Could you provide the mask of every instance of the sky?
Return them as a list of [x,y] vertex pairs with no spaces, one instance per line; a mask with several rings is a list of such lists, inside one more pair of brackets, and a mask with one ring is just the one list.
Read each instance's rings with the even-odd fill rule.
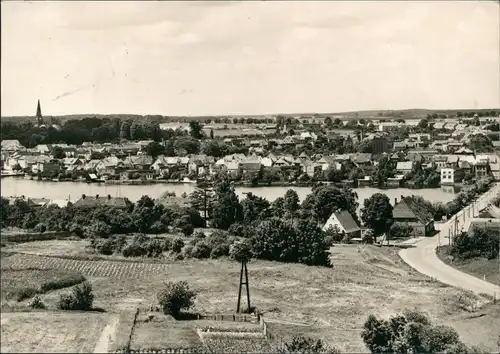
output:
[[409,1],[253,2],[24,2],[1,2],[1,115],[35,115],[37,98],[45,115],[126,113],[133,114],[189,115],[257,114],[350,111],[357,110],[426,108],[435,109],[500,108],[500,6],[498,2],[436,1],[414,2]]

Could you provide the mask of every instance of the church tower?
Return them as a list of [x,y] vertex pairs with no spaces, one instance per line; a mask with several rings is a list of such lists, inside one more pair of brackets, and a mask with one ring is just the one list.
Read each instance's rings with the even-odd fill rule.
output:
[[39,126],[43,124],[43,119],[41,109],[40,100],[38,100],[36,113],[36,117],[37,125]]

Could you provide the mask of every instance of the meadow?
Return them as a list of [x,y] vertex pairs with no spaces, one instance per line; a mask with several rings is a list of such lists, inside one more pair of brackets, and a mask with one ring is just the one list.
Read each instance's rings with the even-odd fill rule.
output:
[[[461,301],[466,297],[473,301],[485,302],[485,300],[433,281],[411,270],[397,256],[398,248],[383,248],[365,245],[332,247],[333,269],[292,264],[253,260],[248,264],[250,289],[252,305],[264,313],[269,329],[281,341],[285,341],[295,334],[302,334],[321,339],[345,352],[358,352],[366,350],[360,337],[363,324],[369,313],[389,316],[408,307],[414,307],[429,313],[436,323],[450,324],[458,329],[467,345],[479,345],[490,350],[496,349],[496,338],[493,333],[499,333],[498,309],[489,307],[481,310],[481,319],[476,319],[461,306]],[[155,295],[162,287],[165,281],[186,280],[198,293],[194,311],[201,313],[231,313],[235,311],[240,267],[238,263],[227,259],[207,260],[162,261],[153,263],[126,261],[118,256],[111,256],[106,260],[92,260],[85,241],[60,241],[31,242],[3,248],[4,252],[17,252],[7,257],[2,257],[2,267],[60,269],[83,274],[92,284],[95,296],[95,306],[104,309],[110,314],[134,311],[138,307],[146,308],[155,302]],[[59,296],[66,289],[49,292],[40,296],[49,309],[54,310]],[[11,308],[26,306],[24,302],[10,303]]]

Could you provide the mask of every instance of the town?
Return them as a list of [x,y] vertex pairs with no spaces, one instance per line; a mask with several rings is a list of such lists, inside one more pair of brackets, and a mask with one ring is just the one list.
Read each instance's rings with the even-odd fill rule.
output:
[[[23,144],[17,139],[3,139],[15,136],[17,130],[8,123],[2,124],[2,176],[24,176],[41,180],[102,182],[109,183],[160,183],[209,180],[219,171],[226,171],[236,183],[253,186],[268,185],[308,185],[321,181],[346,184],[353,187],[363,186],[425,188],[434,188],[443,185],[460,185],[470,183],[473,179],[489,176],[500,181],[500,117],[498,111],[480,112],[481,118],[474,112],[456,112],[450,119],[445,115],[432,115],[419,119],[349,119],[297,116],[293,118],[280,116],[258,119],[231,118],[215,119],[203,124],[194,120],[188,123],[161,123],[145,120],[103,119],[97,122],[88,119],[67,121],[63,126],[44,121],[39,102],[36,117],[22,130],[31,134]],[[93,142],[85,141],[80,144],[69,144],[72,138],[71,129],[86,129]],[[97,132],[116,126],[117,134],[99,138]],[[51,143],[34,145],[34,136]],[[138,129],[145,140],[130,140],[138,135]]]

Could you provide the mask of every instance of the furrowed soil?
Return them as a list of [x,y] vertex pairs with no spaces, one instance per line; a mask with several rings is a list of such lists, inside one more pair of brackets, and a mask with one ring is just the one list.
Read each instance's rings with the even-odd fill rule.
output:
[[[470,345],[479,345],[488,351],[496,350],[496,343],[500,329],[497,312],[488,308],[483,309],[484,316],[474,319],[460,306],[458,296],[461,291],[433,281],[411,270],[397,256],[398,248],[384,248],[373,246],[346,245],[332,248],[332,258],[333,268],[311,267],[303,265],[253,260],[248,264],[250,291],[252,305],[263,311],[271,332],[281,341],[286,340],[296,333],[322,339],[344,352],[362,352],[366,350],[360,336],[364,322],[370,313],[386,317],[409,307],[427,312],[435,323],[450,324],[458,330],[464,342]],[[2,259],[2,266],[61,268],[82,273],[92,282],[95,298],[95,305],[111,313],[131,311],[138,307],[146,307],[154,302],[155,295],[162,287],[165,281],[186,280],[198,293],[194,310],[201,313],[231,313],[235,311],[240,271],[240,264],[227,259],[171,261],[152,263],[138,263],[107,260],[64,259],[53,257],[70,254],[74,258],[85,249],[84,241],[65,241],[65,246],[54,246],[54,241],[40,241],[8,248],[4,251],[27,252],[32,254],[16,253]],[[61,290],[41,295],[49,309],[54,309]]]

